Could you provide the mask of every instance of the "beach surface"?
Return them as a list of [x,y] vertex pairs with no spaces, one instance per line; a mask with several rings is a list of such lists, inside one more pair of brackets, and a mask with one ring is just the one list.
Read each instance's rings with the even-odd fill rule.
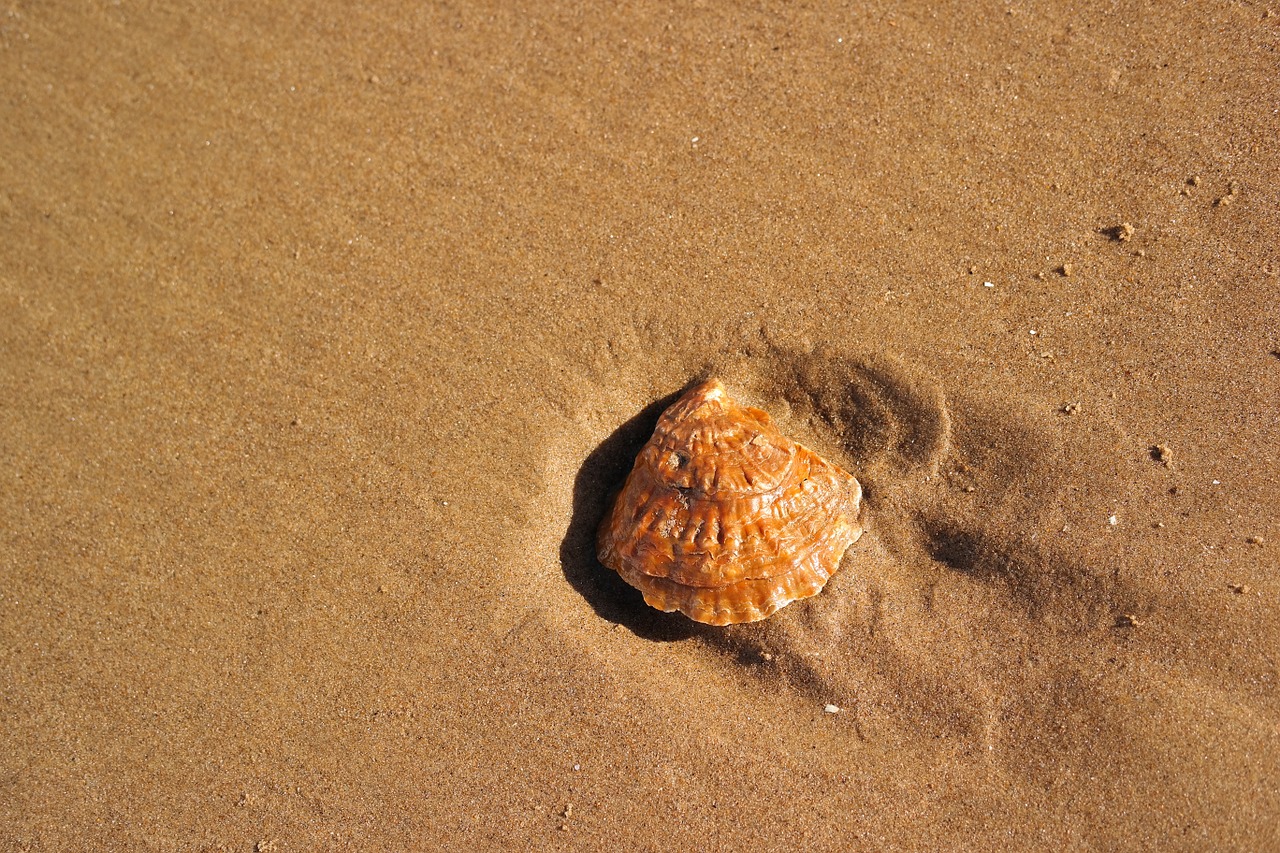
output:
[[[537,3],[39,3],[11,0],[0,16],[0,851],[605,850],[1277,850],[1280,839],[1280,7],[1266,2]],[[594,532],[664,405],[709,375],[862,483],[864,532],[824,591],[761,622],[718,629],[654,610],[595,558]]]

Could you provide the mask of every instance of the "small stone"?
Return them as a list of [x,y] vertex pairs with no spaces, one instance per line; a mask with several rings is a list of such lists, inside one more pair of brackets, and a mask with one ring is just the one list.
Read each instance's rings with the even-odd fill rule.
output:
[[1073,273],[1073,265],[1070,263],[1065,263],[1059,266],[1058,271],[1062,277],[1070,277]]
[[1112,514],[1108,519],[1108,523],[1110,526],[1114,526],[1118,525],[1118,519],[1117,515]]
[[1199,175],[1193,175],[1187,179],[1187,183],[1191,186],[1199,186],[1201,183],[1201,179]]
[[765,652],[761,655],[763,660],[767,662],[771,662],[775,657],[770,653]]
[[984,283],[984,287],[989,288],[994,288],[995,284],[992,282],[987,281],[985,282]]
[[1062,412],[1068,415],[1074,415],[1079,413],[1081,409],[1081,404],[1078,402],[1067,402],[1061,408]]
[[1155,522],[1153,525],[1154,528],[1159,529],[1163,529],[1166,525],[1162,522]]
[[838,714],[841,709],[837,706],[833,704],[828,704],[824,706],[824,712],[830,714]]
[[1248,594],[1252,589],[1246,584],[1228,584],[1229,587],[1234,594]]
[[1246,538],[1246,543],[1253,545],[1260,546],[1265,544],[1265,539],[1261,536],[1254,535]]
[[1107,229],[1106,233],[1115,240],[1121,242],[1127,242],[1131,241],[1135,228],[1129,223],[1125,222]]
[[1157,444],[1150,447],[1149,452],[1152,459],[1166,467],[1172,467],[1173,452],[1169,446],[1165,444]]
[[1122,614],[1116,617],[1115,624],[1116,627],[1135,627],[1140,623],[1137,617],[1131,614]]

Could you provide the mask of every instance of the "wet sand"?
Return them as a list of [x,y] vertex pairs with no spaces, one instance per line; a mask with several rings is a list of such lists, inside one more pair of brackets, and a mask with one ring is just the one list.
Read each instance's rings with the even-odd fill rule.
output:
[[[336,849],[1262,850],[1280,848],[1280,523],[1280,157],[1275,146],[1280,14],[1259,3],[778,4],[617,7],[302,3],[278,12],[234,2],[199,6],[14,4],[0,15],[0,389],[0,720],[0,850],[282,850]],[[793,437],[852,471],[864,485],[863,534],[823,593],[752,625],[712,628],[653,610],[594,558],[593,531],[665,402],[695,379],[714,374]]]

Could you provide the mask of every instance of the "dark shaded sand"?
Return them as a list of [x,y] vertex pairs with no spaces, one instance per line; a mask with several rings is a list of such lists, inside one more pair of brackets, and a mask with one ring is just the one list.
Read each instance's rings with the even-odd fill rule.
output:
[[[18,3],[0,14],[0,394],[0,850],[798,849],[831,850],[1280,850],[1280,523],[1280,147],[1280,17],[1265,3],[909,3],[650,6],[296,3],[269,13],[256,4]],[[761,623],[716,630],[649,609],[592,555],[593,529],[665,400],[712,371],[794,437],[856,473],[866,489],[865,533],[825,591]]]

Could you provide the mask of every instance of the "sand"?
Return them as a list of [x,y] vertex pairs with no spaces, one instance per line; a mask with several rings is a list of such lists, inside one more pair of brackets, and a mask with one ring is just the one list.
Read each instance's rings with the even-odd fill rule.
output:
[[[1280,224],[1279,11],[1257,2],[1142,3],[570,4],[280,4],[16,3],[0,17],[0,722],[0,850],[448,850],[453,849],[1280,850],[1280,524]],[[864,483],[866,532],[823,593],[759,623],[717,630],[653,611],[593,558],[592,532],[663,404],[692,380],[712,374]]]

